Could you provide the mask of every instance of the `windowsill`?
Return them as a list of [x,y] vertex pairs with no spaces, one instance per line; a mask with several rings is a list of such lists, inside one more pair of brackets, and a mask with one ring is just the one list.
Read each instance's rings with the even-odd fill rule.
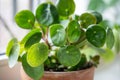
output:
[[8,64],[7,62],[7,58],[8,59],[6,55],[4,54],[5,55],[0,55],[0,67]]
[[0,61],[3,60],[7,59],[7,57],[4,53],[4,55],[0,55]]

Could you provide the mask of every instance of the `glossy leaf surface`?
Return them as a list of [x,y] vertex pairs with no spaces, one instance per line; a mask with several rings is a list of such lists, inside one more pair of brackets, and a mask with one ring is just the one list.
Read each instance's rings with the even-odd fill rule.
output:
[[59,24],[55,24],[51,26],[50,27],[50,36],[52,41],[54,45],[59,46],[63,46],[65,43],[66,35],[65,30],[63,26]]
[[66,46],[61,48],[60,48],[58,52],[57,53],[57,57],[61,64],[63,64],[65,66],[74,66],[78,64],[81,58],[81,54],[79,50],[79,49],[74,46]]
[[7,49],[6,55],[8,56],[8,60],[9,66],[10,68],[14,67],[17,62],[19,56],[20,48],[20,47],[16,39],[12,39],[9,43]]
[[7,44],[6,55],[9,56],[10,54],[10,52],[14,44],[17,43],[17,40],[18,39],[14,38],[13,39],[9,41],[8,46]]
[[89,42],[93,45],[97,47],[102,47],[104,44],[106,40],[106,31],[104,30],[105,29],[100,26],[96,25],[90,25],[86,32],[86,37]]
[[83,13],[80,17],[81,25],[83,28],[87,28],[89,25],[97,23],[95,22],[97,21],[95,16],[94,16],[90,13]]
[[32,12],[28,10],[23,10],[19,12],[18,12],[15,17],[15,20],[18,26],[25,29],[32,29],[34,26],[35,18]]
[[80,26],[78,22],[76,21],[71,21],[68,26],[67,29],[67,37],[69,42],[73,43],[78,41],[80,37],[81,33]]
[[42,34],[39,29],[35,29],[31,31],[23,38],[23,39],[20,44],[24,45],[25,49],[28,49],[29,48],[34,44],[39,42],[42,36]]
[[92,16],[93,14],[96,18],[97,22],[96,21],[97,24],[101,22],[102,20],[102,15],[98,12],[94,11],[93,13],[92,11]]
[[38,80],[43,76],[44,72],[44,68],[43,64],[37,67],[32,67],[27,63],[27,59],[26,58],[27,54],[24,54],[22,57],[22,66],[27,75],[34,79],[34,80]]
[[60,15],[63,16],[68,16],[74,13],[75,9],[75,5],[74,0],[59,0],[57,4],[57,9]]
[[54,23],[58,23],[59,21],[59,16],[57,10],[55,6],[49,3],[44,3],[40,5],[39,5],[36,11],[36,17],[38,22],[43,26],[48,26]]
[[35,67],[36,67],[44,63],[44,62],[48,57],[48,46],[46,44],[42,43],[37,43],[33,45],[32,45],[28,51],[27,56],[27,61],[30,66]]
[[111,28],[108,28],[107,33],[106,40],[106,44],[108,48],[112,49],[113,46],[115,41],[114,35]]

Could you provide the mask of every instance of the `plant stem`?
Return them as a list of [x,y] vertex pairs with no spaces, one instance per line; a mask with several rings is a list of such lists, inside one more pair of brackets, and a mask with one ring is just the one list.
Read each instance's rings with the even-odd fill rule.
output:
[[48,37],[48,28],[47,28],[45,33],[42,27],[40,27],[42,32],[42,38],[47,45],[48,45],[49,49],[51,49],[51,45],[49,44]]

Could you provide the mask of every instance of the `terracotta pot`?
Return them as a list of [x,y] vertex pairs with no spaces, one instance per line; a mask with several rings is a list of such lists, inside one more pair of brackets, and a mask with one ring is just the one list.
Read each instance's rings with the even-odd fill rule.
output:
[[[83,70],[78,71],[66,72],[45,72],[45,73],[42,79],[40,80],[93,80],[94,73],[94,69],[96,68],[92,67],[91,68]],[[21,76],[22,80],[34,80],[29,77],[28,76],[24,71],[22,67],[21,70]]]

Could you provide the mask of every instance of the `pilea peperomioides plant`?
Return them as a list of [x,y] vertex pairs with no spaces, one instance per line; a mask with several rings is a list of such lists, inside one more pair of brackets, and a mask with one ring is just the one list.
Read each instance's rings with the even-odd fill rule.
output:
[[34,17],[34,15],[31,11],[27,10],[23,10],[17,13],[15,17],[15,20],[18,26],[25,29],[29,29],[30,32],[20,41],[19,41],[15,38],[11,40],[8,44],[7,51],[6,49],[6,54],[9,58],[9,66],[12,67],[16,64],[17,60],[21,62],[24,70],[30,77],[36,80],[40,79],[43,75],[44,74],[44,70],[53,71],[69,71],[78,70],[91,67],[91,66],[96,65],[99,63],[99,55],[91,56],[90,55],[88,60],[83,50],[87,49],[89,47],[93,47],[93,48],[98,50],[98,51],[105,45],[103,44],[107,44],[107,47],[111,49],[113,47],[114,41],[114,36],[112,31],[113,30],[108,27],[107,28],[100,24],[102,21],[102,16],[100,13],[96,12],[87,12],[80,15],[75,15],[73,14],[75,10],[75,4],[73,0],[59,0],[56,6],[49,2],[40,4],[36,10],[36,13]]

